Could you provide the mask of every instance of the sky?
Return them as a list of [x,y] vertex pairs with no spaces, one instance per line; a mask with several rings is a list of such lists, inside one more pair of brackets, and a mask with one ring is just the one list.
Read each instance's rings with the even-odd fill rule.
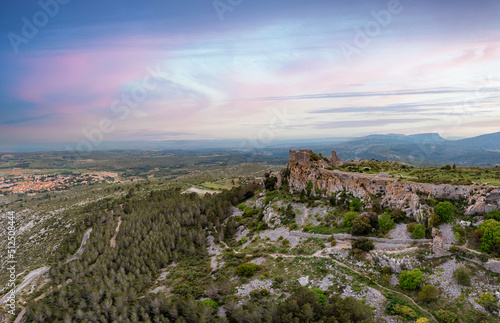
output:
[[133,1],[23,0],[25,1],[0,1],[0,146],[16,147],[21,145],[62,143],[88,150],[97,148],[105,141],[219,140],[254,140],[264,143],[287,139],[350,137],[391,133],[412,134],[433,132],[448,138],[461,138],[500,131],[500,1],[494,0],[233,0]]

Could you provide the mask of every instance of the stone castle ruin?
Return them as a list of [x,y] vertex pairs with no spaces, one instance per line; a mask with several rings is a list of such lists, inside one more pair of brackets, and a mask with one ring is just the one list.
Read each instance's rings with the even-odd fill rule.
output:
[[[312,166],[311,165],[311,158],[312,150],[308,149],[300,149],[299,151],[291,150],[289,152],[289,162],[295,162],[299,164],[308,167]],[[332,153],[331,157],[327,158],[330,165],[335,167],[336,166],[340,165],[342,162],[338,156],[337,155],[335,151],[332,151]]]
[[383,206],[404,211],[408,215],[419,221],[430,215],[433,210],[422,201],[426,198],[431,198],[449,200],[463,200],[467,207],[464,214],[484,214],[500,208],[500,188],[491,186],[436,184],[421,183],[409,181],[401,181],[384,173],[370,174],[351,172],[330,169],[330,166],[336,167],[342,164],[335,151],[332,151],[331,157],[321,159],[316,162],[311,161],[312,150],[302,149],[298,151],[290,150],[289,155],[289,164],[290,174],[288,179],[291,191],[299,192],[305,189],[309,181],[324,196],[329,196],[345,191],[366,202],[371,200],[373,196],[379,196]]

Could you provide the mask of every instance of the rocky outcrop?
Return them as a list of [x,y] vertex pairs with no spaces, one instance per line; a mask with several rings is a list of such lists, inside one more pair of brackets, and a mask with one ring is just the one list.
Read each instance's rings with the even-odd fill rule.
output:
[[466,214],[484,214],[500,207],[500,189],[496,187],[469,185],[450,185],[446,184],[438,185],[422,183],[400,181],[389,177],[383,173],[375,175],[324,169],[314,164],[310,166],[303,164],[291,159],[288,164],[290,172],[288,180],[290,189],[297,192],[304,190],[310,180],[314,187],[312,194],[319,191],[325,198],[344,191],[367,202],[377,195],[381,199],[382,206],[402,210],[409,216],[421,220],[433,211],[430,207],[422,203],[420,199],[435,198],[453,200],[463,200],[468,206]]

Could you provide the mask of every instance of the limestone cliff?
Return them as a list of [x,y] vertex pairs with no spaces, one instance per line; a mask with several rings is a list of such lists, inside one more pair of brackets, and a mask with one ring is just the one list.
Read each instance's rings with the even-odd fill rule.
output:
[[449,185],[445,184],[439,185],[400,181],[389,177],[383,173],[376,175],[330,170],[321,167],[321,165],[306,163],[301,159],[300,164],[292,153],[288,166],[290,172],[288,180],[291,190],[299,192],[305,189],[309,181],[313,182],[314,190],[321,191],[321,195],[328,197],[335,193],[345,191],[367,202],[374,196],[379,196],[384,207],[402,210],[408,215],[420,220],[432,212],[430,207],[420,202],[420,198],[436,198],[454,200],[463,199],[468,206],[466,214],[483,214],[500,207],[500,189],[495,187],[468,185]]

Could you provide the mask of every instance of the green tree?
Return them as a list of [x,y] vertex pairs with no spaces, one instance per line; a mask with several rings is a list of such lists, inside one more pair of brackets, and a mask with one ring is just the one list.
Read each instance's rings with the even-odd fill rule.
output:
[[362,201],[358,198],[355,198],[350,202],[349,207],[350,211],[354,211],[357,212],[362,210],[363,205]]
[[413,238],[418,239],[423,239],[425,236],[426,229],[424,225],[420,224],[417,224],[413,229],[412,234]]
[[432,285],[425,285],[418,294],[419,299],[425,302],[429,302],[436,299],[439,296],[440,292],[438,288]]
[[460,267],[456,269],[455,269],[453,273],[453,277],[457,282],[459,284],[463,286],[470,286],[471,284],[471,272],[468,268],[464,267]]
[[457,321],[458,320],[458,316],[454,313],[448,310],[440,309],[435,312],[434,313],[435,317],[437,318],[439,322],[446,323],[453,323]]
[[370,219],[366,216],[360,216],[352,221],[351,232],[351,234],[356,235],[364,235],[370,232],[370,231],[372,227],[370,223]]
[[312,181],[308,181],[308,182],[306,186],[306,191],[308,196],[310,196],[313,188],[314,187]]
[[500,222],[500,210],[498,209],[490,212],[485,215],[485,220],[492,219],[496,220],[496,221]]
[[500,245],[500,222],[493,219],[489,219],[484,222],[480,224],[478,228],[482,233],[480,249],[484,252],[490,253],[493,245]]
[[395,224],[393,219],[392,218],[390,213],[388,212],[386,212],[380,216],[378,220],[379,226],[382,230],[387,230],[395,228]]
[[257,271],[258,267],[256,264],[252,263],[242,263],[244,264],[240,264],[236,269],[236,271],[237,275],[242,276],[251,276]]
[[414,269],[410,271],[403,271],[399,276],[399,282],[400,286],[404,289],[412,290],[417,288],[421,283],[423,279],[423,275],[421,271],[418,269]]
[[358,249],[367,252],[374,249],[374,242],[366,238],[361,238],[353,241],[352,242],[352,249]]
[[343,215],[343,223],[344,227],[350,227],[352,226],[352,222],[358,217],[358,213],[356,212],[348,212]]
[[451,203],[447,201],[443,202],[439,202],[435,207],[434,210],[436,214],[438,214],[441,220],[442,221],[446,223],[450,222],[452,218],[455,213],[455,209],[452,203]]

